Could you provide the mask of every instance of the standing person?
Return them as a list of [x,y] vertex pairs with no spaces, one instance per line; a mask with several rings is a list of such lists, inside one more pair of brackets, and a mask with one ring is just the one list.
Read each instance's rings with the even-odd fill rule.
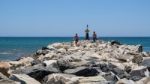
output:
[[89,35],[90,29],[89,31],[88,26],[87,24],[87,29],[85,31],[86,36],[85,34],[85,40],[90,40]]
[[77,46],[79,39],[77,32],[74,37],[75,45]]
[[96,42],[97,38],[97,35],[95,31],[93,33],[93,42]]

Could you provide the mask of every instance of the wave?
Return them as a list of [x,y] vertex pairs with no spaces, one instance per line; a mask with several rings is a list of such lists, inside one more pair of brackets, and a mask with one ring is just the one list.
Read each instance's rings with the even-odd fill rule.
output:
[[0,55],[7,55],[12,54],[14,53],[8,52],[0,52]]

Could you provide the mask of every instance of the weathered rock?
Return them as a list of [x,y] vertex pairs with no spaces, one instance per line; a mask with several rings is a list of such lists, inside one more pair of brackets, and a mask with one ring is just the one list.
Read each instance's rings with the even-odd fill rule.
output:
[[77,84],[114,84],[112,82],[108,81],[105,80],[102,76],[98,75],[97,76],[85,77],[79,77],[79,81],[78,79],[79,83]]
[[76,51],[81,50],[77,47],[72,47],[67,50],[69,51],[74,52],[78,52]]
[[124,55],[120,55],[117,57],[115,58],[117,59],[121,62],[128,62],[133,60],[134,56],[132,55],[126,54],[122,54]]
[[10,63],[12,68],[23,66],[30,66],[32,61],[33,61],[35,60],[31,57],[24,57],[22,58],[21,58],[17,61],[12,61],[8,62]]
[[143,51],[141,50],[143,50],[141,45],[120,45],[119,48],[120,49],[127,53],[139,53]]
[[76,68],[69,62],[72,60],[66,59],[59,59],[58,61],[57,59],[57,63],[59,67],[59,68],[62,72],[67,69]]
[[51,46],[57,49],[62,48],[63,48],[63,44],[61,43],[53,43]]
[[150,67],[150,57],[144,57],[142,63],[143,67],[144,66]]
[[135,84],[135,82],[131,80],[124,79],[120,79],[116,84]]
[[117,41],[111,41],[111,45],[117,44],[115,45],[121,45],[121,43]]
[[31,62],[31,66],[37,65],[42,63],[42,60],[36,59]]
[[65,74],[53,74],[46,76],[43,81],[43,84],[78,84],[78,78],[73,75]]
[[52,65],[57,63],[57,60],[47,60],[43,62],[46,66]]
[[[120,43],[116,41],[108,42],[102,41],[98,41],[94,43],[91,41],[79,41],[77,46],[73,46],[72,43],[55,43],[42,48],[42,49],[37,51],[32,57],[25,57],[20,59],[16,61],[12,61],[8,62],[13,66],[11,66],[11,70],[8,71],[12,73],[13,74],[26,74],[32,77],[41,82],[44,78],[45,79],[44,84],[49,84],[47,83],[54,84],[70,84],[74,83],[81,84],[101,84],[99,83],[106,84],[114,84],[120,79],[124,80],[123,81],[124,83],[133,82],[129,81],[132,80],[137,81],[145,77],[149,77],[150,66],[149,59],[150,54],[142,52],[143,50],[141,45],[125,45]],[[67,73],[67,75],[65,74],[53,74],[56,73]],[[142,68],[139,68],[141,65],[146,67]],[[125,80],[127,79],[131,79],[129,80]]]
[[3,79],[8,79],[8,77],[7,77],[1,73],[0,74],[0,80]]
[[147,68],[148,67],[141,66],[140,67],[133,69],[130,73],[131,77],[130,78],[135,81],[137,81],[143,78],[144,77],[148,77],[149,76],[149,72]]
[[101,75],[106,79],[106,80],[110,82],[114,82],[114,83],[118,81],[120,79],[112,72],[108,72]]
[[9,78],[15,81],[17,81],[21,83],[22,84],[42,84],[29,76],[25,74],[14,74]]
[[19,69],[12,72],[14,74],[26,74],[32,77],[33,78],[38,79],[36,80],[40,81],[46,76],[52,73],[56,73],[57,71],[57,74],[59,70],[58,70],[54,67],[55,68],[51,67],[47,67],[42,64],[37,64],[39,65],[36,65],[28,67],[24,67],[23,69]]
[[110,69],[110,67],[113,68],[117,68],[123,70],[125,69],[125,67],[122,63],[114,62],[110,62],[108,65]]
[[99,76],[85,77],[78,77],[73,75],[65,74],[50,74],[52,75],[48,75],[48,76],[44,78],[43,84],[108,84],[108,83],[102,76],[98,75]]
[[150,77],[145,77],[140,80],[135,83],[137,84],[150,84]]
[[66,53],[66,49],[62,48],[61,48],[57,50],[57,53],[60,53],[65,54]]
[[150,72],[150,57],[144,57],[142,63],[142,65],[147,67]]
[[74,69],[68,69],[64,71],[64,73],[71,74],[73,74],[77,76],[86,76],[84,77],[91,76],[95,76],[99,74],[99,73],[96,69],[92,68],[84,67],[78,67]]
[[150,57],[150,53],[148,52],[142,52],[144,58],[145,57]]
[[48,50],[50,48],[46,47],[42,47],[42,50]]
[[20,84],[22,83],[18,82],[12,80],[6,79],[2,79],[1,81],[0,79],[0,84]]
[[99,65],[100,69],[104,72],[106,72],[110,71],[110,66],[109,68],[108,64],[104,63],[99,64],[100,66]]
[[38,50],[35,55],[35,56],[40,55],[44,55],[50,52],[48,51],[50,50]]
[[0,62],[0,72],[6,76],[9,77],[11,75],[8,73],[10,66],[11,65],[7,62]]
[[137,54],[133,56],[135,57],[131,60],[133,61],[131,62],[136,63],[138,64],[142,63],[142,62],[143,59],[142,54]]

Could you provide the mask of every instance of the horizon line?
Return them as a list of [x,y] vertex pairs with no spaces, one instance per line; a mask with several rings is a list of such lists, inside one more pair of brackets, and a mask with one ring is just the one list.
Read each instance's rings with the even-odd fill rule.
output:
[[[41,37],[59,37],[57,38],[62,37],[62,38],[69,37],[75,37],[73,36],[0,36],[0,38],[3,37],[38,37],[36,38]],[[150,37],[150,36],[98,36],[98,38],[103,37]],[[86,36],[80,36],[78,37],[84,38]],[[91,38],[91,37],[90,36],[90,38]]]

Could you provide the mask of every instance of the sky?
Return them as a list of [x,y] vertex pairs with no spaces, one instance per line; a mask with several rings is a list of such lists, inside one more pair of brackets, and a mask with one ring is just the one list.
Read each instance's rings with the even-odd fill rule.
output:
[[0,37],[10,36],[13,37],[45,37],[50,37],[59,36],[57,37],[74,36],[76,32],[80,36],[84,36],[87,23],[89,26],[90,32],[90,36],[95,30],[98,36],[109,37],[120,37],[124,36],[127,37],[150,36],[150,0],[0,0]]

